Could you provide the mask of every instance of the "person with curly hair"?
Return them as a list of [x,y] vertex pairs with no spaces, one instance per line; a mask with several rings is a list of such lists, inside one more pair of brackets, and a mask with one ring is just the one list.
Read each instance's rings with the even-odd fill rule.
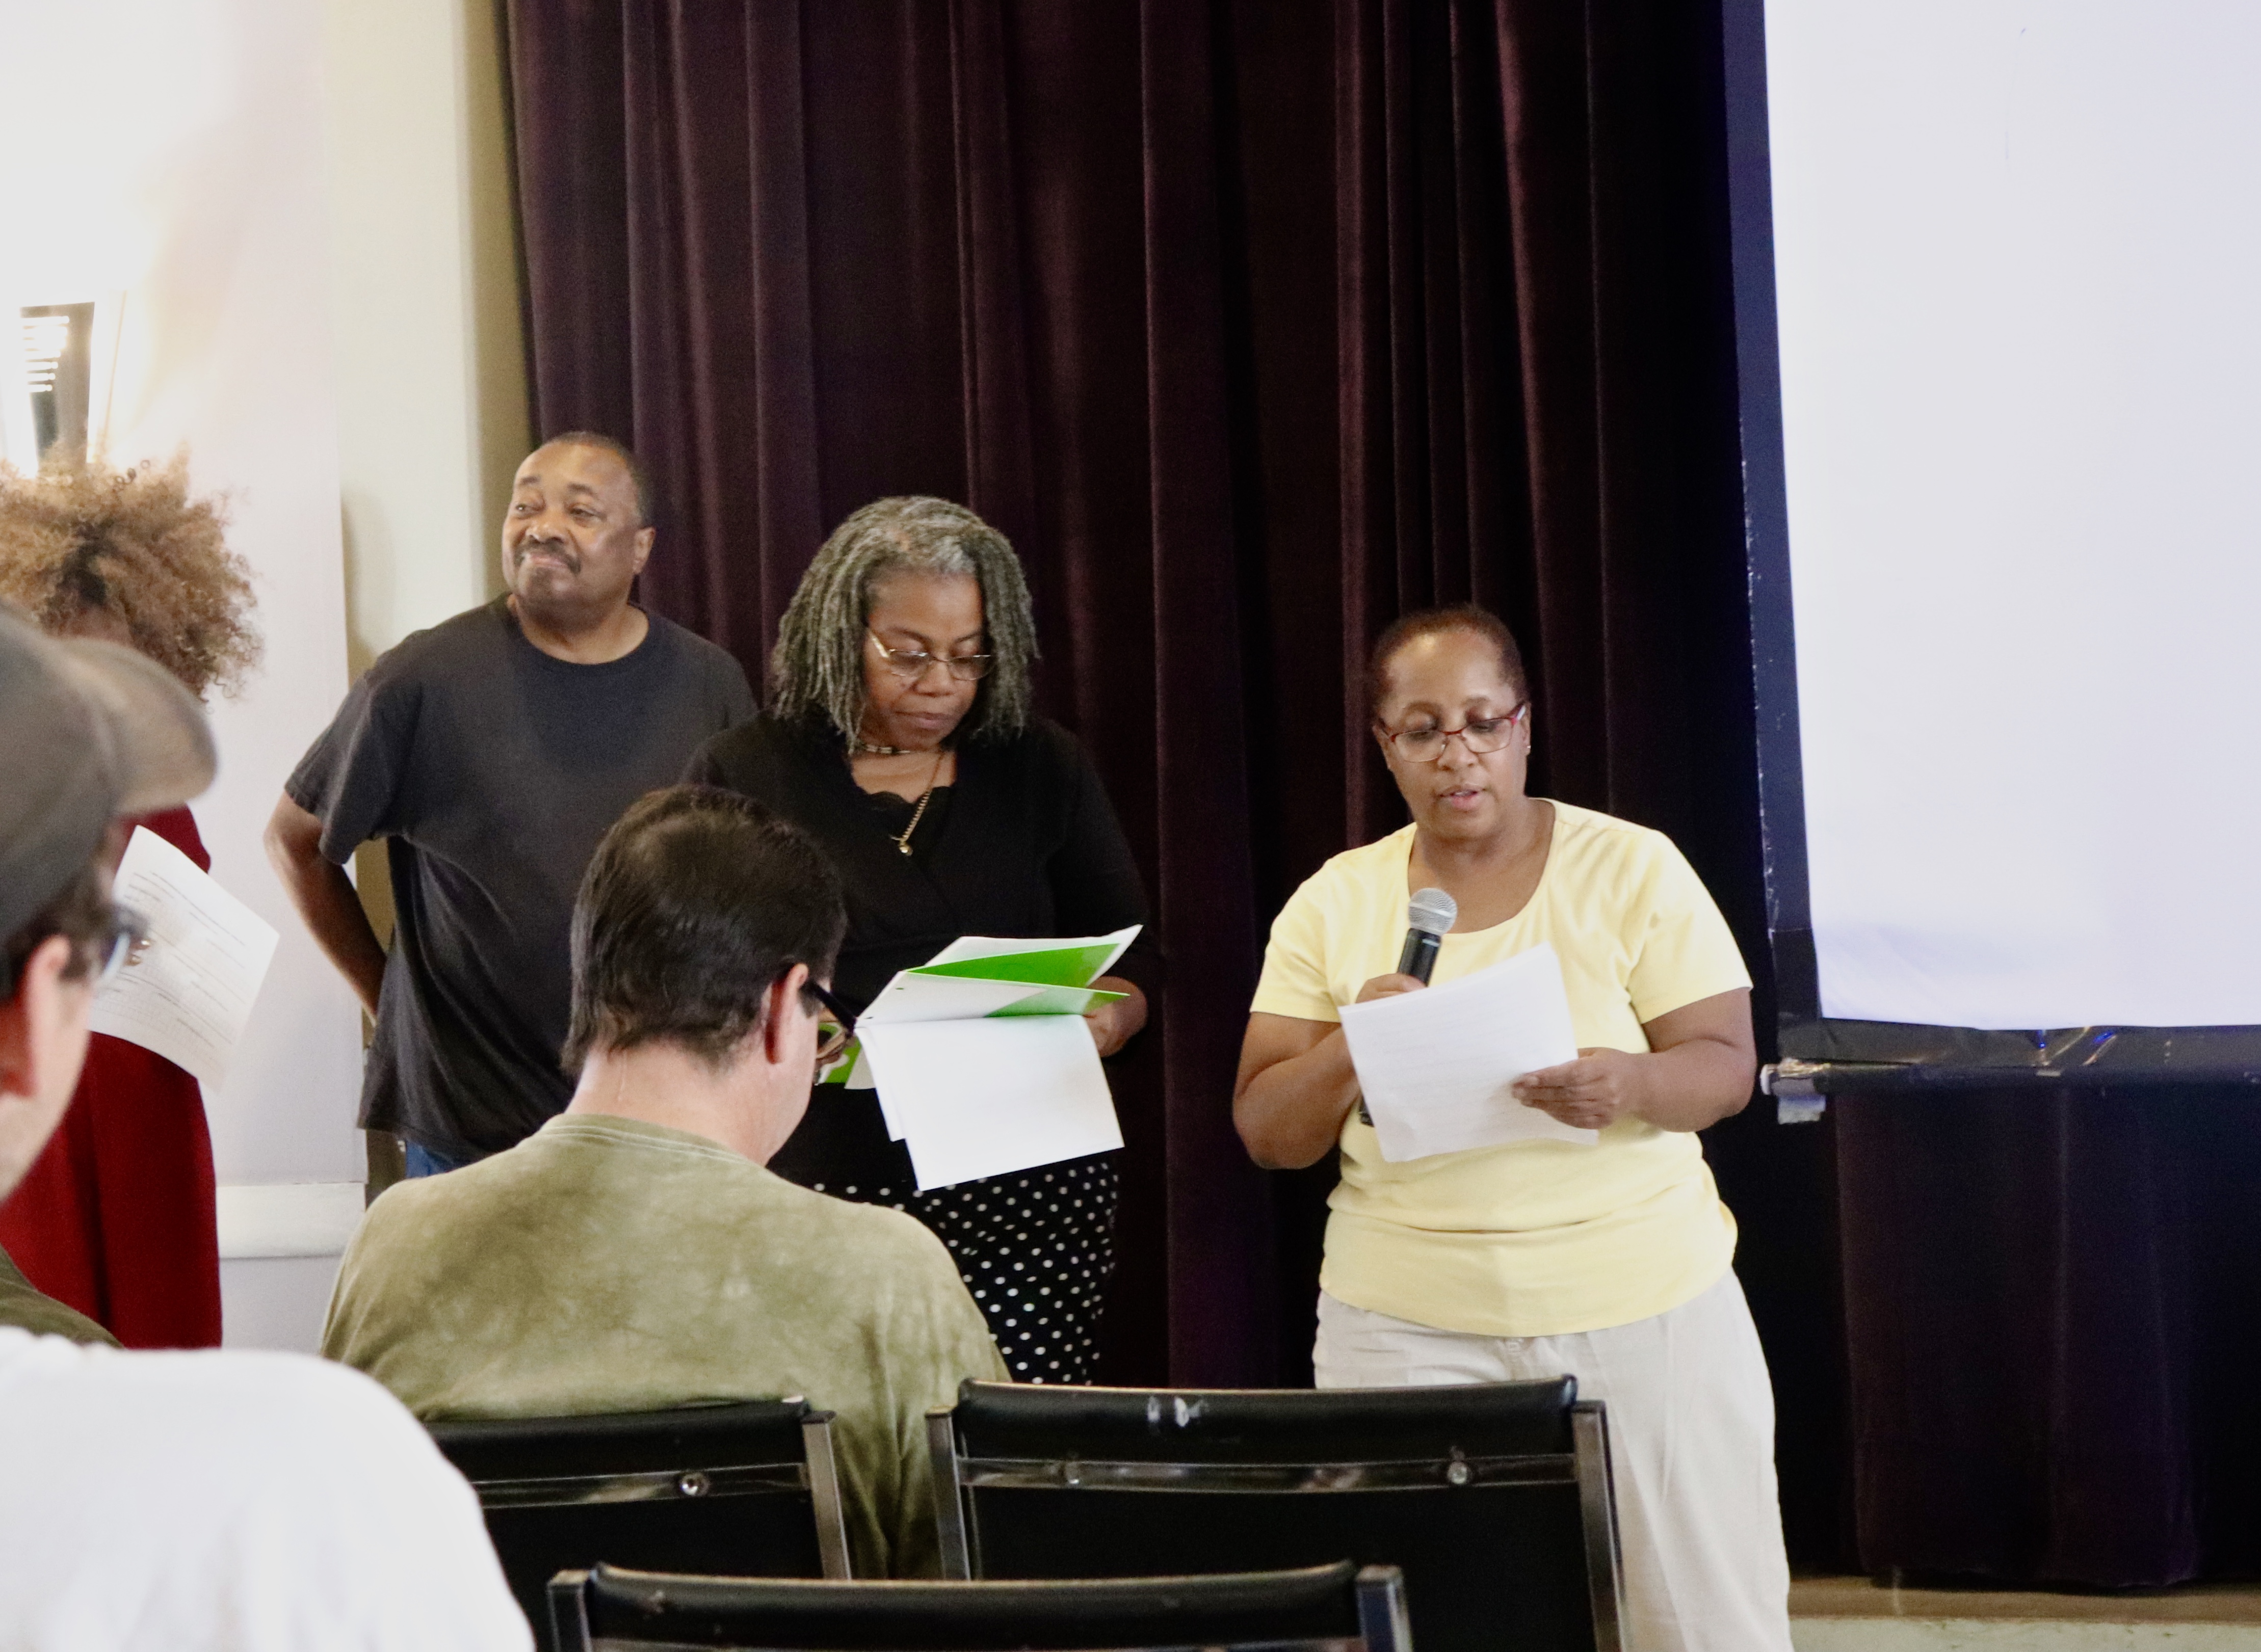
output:
[[191,497],[185,454],[163,465],[143,465],[120,471],[83,456],[51,454],[36,474],[24,474],[0,462],[0,596],[26,611],[50,634],[97,637],[130,646],[162,666],[199,698],[237,692],[261,656],[249,565],[226,545],[226,515],[222,499]]
[[[212,1155],[200,1086],[185,1070],[137,1044],[97,1033],[64,1122],[0,1214],[0,1249],[35,1289],[97,1323],[79,1327],[80,1340],[95,1340],[97,1326],[128,1348],[216,1347],[222,1326]],[[0,598],[25,611],[50,634],[122,643],[156,662],[198,698],[239,689],[260,656],[249,565],[226,547],[224,502],[191,495],[186,456],[121,470],[81,454],[52,454],[35,475],[0,465]],[[113,865],[134,823],[149,828],[208,870],[211,859],[184,805],[126,823],[110,845]]]

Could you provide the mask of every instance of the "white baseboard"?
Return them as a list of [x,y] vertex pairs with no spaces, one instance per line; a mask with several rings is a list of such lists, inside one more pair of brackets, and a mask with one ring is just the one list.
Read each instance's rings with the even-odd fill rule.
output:
[[220,1185],[216,1191],[219,1253],[223,1261],[298,1257],[334,1257],[341,1255],[361,1219],[365,1203],[365,1186],[360,1182]]
[[1881,1618],[1793,1618],[1792,1641],[1798,1652],[2255,1652],[2261,1648],[2261,1625],[2241,1623],[2062,1621]]

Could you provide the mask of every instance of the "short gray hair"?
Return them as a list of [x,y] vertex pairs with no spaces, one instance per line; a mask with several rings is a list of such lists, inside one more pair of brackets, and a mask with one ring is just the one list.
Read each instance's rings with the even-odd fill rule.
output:
[[975,578],[982,597],[986,646],[994,661],[961,730],[969,741],[1020,733],[1029,719],[1033,665],[1037,656],[1031,602],[1019,562],[1006,538],[965,506],[931,497],[907,496],[879,499],[850,514],[830,535],[805,573],[782,619],[770,663],[771,708],[782,718],[804,719],[821,714],[846,739],[855,739],[865,710],[865,635],[876,583],[898,571]]

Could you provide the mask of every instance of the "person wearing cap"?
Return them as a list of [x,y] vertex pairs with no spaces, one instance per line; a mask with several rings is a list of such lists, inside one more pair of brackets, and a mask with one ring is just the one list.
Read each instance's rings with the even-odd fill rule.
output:
[[[217,1347],[222,1332],[214,1165],[204,1098],[197,1080],[164,1056],[126,1040],[96,1033],[62,1125],[0,1212],[0,1248],[37,1290],[77,1311],[57,1331],[143,1348]],[[35,474],[0,468],[0,597],[18,603],[50,635],[96,637],[122,644],[154,661],[197,697],[238,690],[260,654],[248,566],[227,549],[220,502],[190,494],[186,456],[119,471],[97,459],[51,454]],[[179,806],[122,824],[111,847],[120,853],[135,828],[149,830],[206,871],[211,861],[190,810]],[[0,1263],[0,1297],[11,1291],[10,1266]]]
[[[605,436],[573,432],[542,445],[520,466],[500,535],[505,596],[407,639],[374,662],[287,782],[266,833],[269,855],[310,929],[376,1021],[362,1094],[362,1126],[402,1135],[411,1176],[449,1170],[515,1144],[566,1106],[573,1090],[557,1059],[569,1019],[568,927],[576,887],[599,839],[635,798],[673,782],[702,741],[750,714],[754,701],[742,668],[727,653],[631,602],[632,583],[655,544],[649,490],[629,450]],[[362,841],[386,841],[397,921],[388,956],[342,868]]]
[[[532,1640],[488,1544],[476,1498],[411,1416],[373,1381],[305,1355],[241,1352],[128,1352],[0,1323],[0,1639],[12,1648],[274,1652],[320,1645],[386,1649],[526,1648]],[[50,640],[13,612],[0,611],[0,728],[6,731],[9,783],[0,790],[0,1202],[52,1135],[78,1081],[97,981],[127,955],[135,926],[111,902],[104,847],[118,819],[184,804],[211,781],[215,754],[196,700],[159,666],[131,650],[100,641]]]

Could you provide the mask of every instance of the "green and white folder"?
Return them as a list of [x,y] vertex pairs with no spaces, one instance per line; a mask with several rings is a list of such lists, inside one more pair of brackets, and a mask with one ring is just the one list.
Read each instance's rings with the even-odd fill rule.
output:
[[898,973],[858,1019],[858,1053],[834,1068],[826,1081],[874,1087],[891,1135],[908,1147],[921,1191],[1004,1174],[1119,1148],[1123,1143],[1107,1083],[1083,1016],[1088,1008],[1124,996],[1092,988],[1139,932],[1135,926],[1103,937],[1038,940],[966,937],[953,942],[926,964]]

